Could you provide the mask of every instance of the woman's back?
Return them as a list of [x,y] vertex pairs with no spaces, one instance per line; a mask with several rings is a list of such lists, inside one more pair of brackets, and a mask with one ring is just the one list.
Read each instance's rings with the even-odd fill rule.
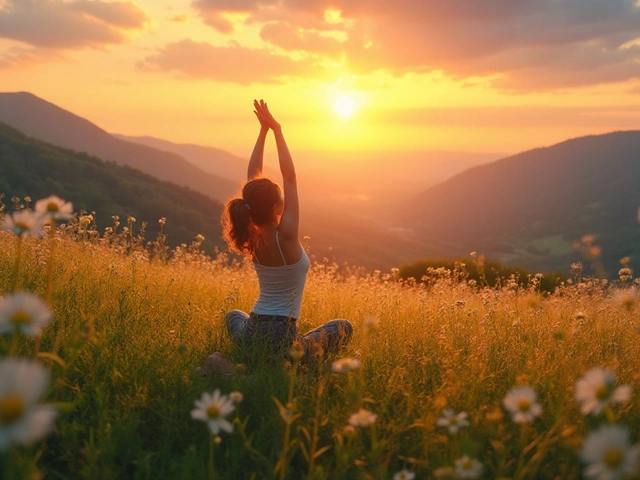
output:
[[[298,242],[298,256],[297,261],[290,263],[296,253],[294,248],[290,248],[286,251],[276,230],[274,243],[268,242],[262,245],[261,251],[257,251],[254,260],[254,265],[258,278],[260,290],[260,294],[253,306],[252,311],[256,314],[281,316],[293,319],[299,318],[302,297],[310,262],[306,254]],[[267,258],[270,264],[262,264]],[[273,252],[274,248],[278,253]]]

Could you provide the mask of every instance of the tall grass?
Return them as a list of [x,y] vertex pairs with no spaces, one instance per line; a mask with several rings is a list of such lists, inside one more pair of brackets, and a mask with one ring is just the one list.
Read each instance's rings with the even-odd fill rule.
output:
[[[501,289],[472,287],[446,270],[428,285],[399,279],[396,274],[369,273],[317,263],[310,270],[298,327],[301,333],[335,317],[349,319],[356,329],[352,340],[340,355],[360,359],[361,368],[349,373],[332,373],[330,360],[316,364],[250,365],[247,371],[231,377],[200,378],[193,370],[212,352],[221,351],[234,362],[245,362],[240,352],[233,351],[222,322],[226,311],[238,308],[249,312],[259,289],[250,264],[205,257],[199,251],[199,242],[179,248],[174,256],[148,254],[163,248],[147,249],[131,230],[100,235],[85,219],[59,231],[55,238],[22,239],[19,275],[13,278],[19,239],[9,232],[0,232],[0,294],[8,294],[12,287],[49,297],[55,320],[45,329],[38,349],[58,356],[42,357],[52,370],[54,381],[45,399],[62,410],[53,433],[40,443],[0,454],[4,466],[11,455],[16,479],[38,472],[51,479],[192,479],[212,477],[208,461],[215,460],[213,476],[226,479],[275,478],[389,478],[404,468],[417,473],[418,478],[444,477],[463,454],[482,462],[482,478],[579,478],[583,468],[578,455],[585,436],[600,423],[616,422],[630,427],[634,440],[640,433],[639,307],[634,300],[621,302],[613,295],[630,284],[606,285],[593,278],[559,286],[552,295],[539,295],[535,278],[527,288],[505,282]],[[616,371],[618,382],[633,387],[631,401],[607,409],[606,416],[584,417],[574,397],[574,384],[587,370],[601,365]],[[195,400],[218,387],[222,392],[241,391],[245,398],[233,414],[234,432],[221,434],[210,457],[209,431],[189,417]],[[529,425],[515,424],[501,402],[511,387],[525,384],[533,386],[544,412]],[[445,408],[468,412],[470,425],[454,436],[435,424]],[[377,414],[377,420],[369,427],[350,427],[349,417],[361,408]],[[21,338],[17,355],[33,356],[34,342]],[[55,269],[48,273],[50,253],[55,244]],[[2,356],[8,355],[8,338],[0,338]],[[380,321],[363,325],[370,316]]]

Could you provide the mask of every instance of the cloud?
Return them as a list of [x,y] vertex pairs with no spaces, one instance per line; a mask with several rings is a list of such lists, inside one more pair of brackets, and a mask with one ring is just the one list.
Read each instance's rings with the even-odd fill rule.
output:
[[158,50],[157,54],[146,57],[138,66],[143,70],[176,72],[185,77],[234,82],[242,84],[261,83],[280,83],[291,77],[311,76],[319,73],[318,67],[308,60],[295,61],[287,56],[275,54],[267,50],[247,48],[234,43],[223,47],[217,46],[204,42],[197,42],[190,39],[185,39],[179,42],[171,43]]
[[55,0],[6,0],[0,6],[0,37],[19,41],[37,47],[52,49],[76,49],[86,47],[102,47],[106,45],[125,43],[130,32],[143,29],[149,20],[147,14],[131,1],[107,2],[99,0],[78,0],[70,2]]
[[378,110],[370,111],[369,115],[372,121],[386,122],[398,125],[442,126],[472,128],[482,127],[519,128],[575,127],[617,129],[636,129],[640,118],[640,102],[638,105],[591,107],[536,106],[474,107],[450,107]]
[[63,55],[58,53],[46,50],[29,47],[14,46],[7,49],[4,52],[0,53],[0,69],[11,69],[25,67],[38,63],[55,60],[64,59]]
[[[634,0],[450,0],[444,1],[386,0],[249,0],[233,1],[195,0],[192,5],[205,22],[230,34],[233,30],[225,20],[227,13],[243,14],[246,22],[257,22],[263,25],[261,36],[264,41],[287,51],[305,51],[312,54],[342,59],[345,69],[363,76],[382,69],[399,77],[411,73],[439,71],[454,78],[486,76],[495,87],[506,90],[551,90],[622,81],[639,77],[640,51],[627,45],[640,37],[640,5]],[[328,10],[339,11],[341,22],[328,22],[326,16]],[[340,40],[328,34],[337,30],[343,35]]]

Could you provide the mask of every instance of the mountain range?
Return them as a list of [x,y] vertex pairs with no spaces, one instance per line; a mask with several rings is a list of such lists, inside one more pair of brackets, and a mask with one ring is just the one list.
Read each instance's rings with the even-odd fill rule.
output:
[[[303,207],[300,235],[308,236],[314,258],[383,269],[424,258],[466,256],[473,250],[495,260],[540,271],[568,270],[571,263],[582,259],[572,244],[586,234],[593,235],[603,253],[601,259],[610,275],[615,274],[620,257],[630,256],[633,264],[640,264],[640,227],[637,220],[640,192],[634,184],[640,173],[640,131],[626,131],[578,138],[498,159],[492,154],[460,154],[453,152],[434,152],[398,159],[392,153],[335,154],[328,160],[322,152],[306,153],[298,171]],[[127,137],[108,133],[84,119],[28,93],[0,93],[0,120],[37,139],[129,166],[150,175],[182,185],[220,202],[234,194],[244,178],[247,160],[219,149],[168,142],[150,137]],[[219,213],[208,218],[217,226]],[[272,168],[266,172],[277,179],[278,173]],[[102,215],[111,216],[107,203]]]
[[504,263],[521,265],[542,270],[568,269],[570,263],[582,259],[572,245],[584,235],[592,235],[602,251],[602,259],[610,275],[617,273],[620,259],[628,255],[637,266],[640,262],[640,229],[637,214],[640,203],[640,190],[636,187],[640,174],[640,131],[622,131],[601,135],[588,136],[569,140],[553,146],[531,150],[488,164],[471,168],[417,195],[397,208],[394,220],[416,239],[446,249],[450,255],[467,255],[472,251],[481,252]]

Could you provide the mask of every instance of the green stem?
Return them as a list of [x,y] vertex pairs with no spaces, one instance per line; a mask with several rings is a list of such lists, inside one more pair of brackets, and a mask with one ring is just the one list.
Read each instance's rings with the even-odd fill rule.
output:
[[12,281],[9,292],[14,292],[17,286],[21,260],[22,254],[22,236],[19,235],[17,239],[16,256],[12,277]]
[[55,220],[51,220],[50,237],[50,252],[47,264],[47,279],[45,299],[47,303],[51,304],[52,280],[55,255],[56,237],[56,225]]
[[209,438],[210,439],[209,446],[209,452],[208,475],[208,480],[215,480],[214,455],[214,447],[215,439],[213,433],[210,433]]

